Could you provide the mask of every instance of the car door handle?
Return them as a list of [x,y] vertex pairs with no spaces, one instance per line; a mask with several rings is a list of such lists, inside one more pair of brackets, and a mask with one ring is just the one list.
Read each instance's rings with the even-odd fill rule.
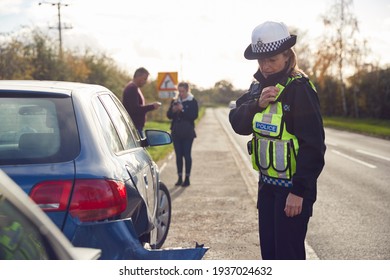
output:
[[147,174],[145,174],[143,175],[146,188],[148,188],[148,181]]

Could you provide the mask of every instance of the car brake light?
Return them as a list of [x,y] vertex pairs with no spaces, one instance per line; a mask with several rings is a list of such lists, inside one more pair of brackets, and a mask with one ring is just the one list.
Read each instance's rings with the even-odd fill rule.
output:
[[72,188],[73,181],[46,181],[38,184],[33,188],[30,194],[31,199],[42,208],[42,210],[50,212],[51,211],[65,211],[67,208]]
[[72,198],[70,208],[70,212],[73,217],[77,217],[82,221],[95,221],[105,219],[119,214],[125,210],[127,205],[127,195],[125,186],[122,182],[109,180],[76,180],[75,189]]
[[76,180],[73,193],[71,195],[72,181],[51,181],[43,182],[35,186],[31,192],[30,196],[43,210],[48,212],[55,211],[66,211],[70,196],[72,195],[69,208],[70,214],[75,217],[84,222],[91,221],[96,221],[112,217],[121,213],[126,209],[127,203],[127,198],[126,187],[122,182],[110,180],[86,179]]

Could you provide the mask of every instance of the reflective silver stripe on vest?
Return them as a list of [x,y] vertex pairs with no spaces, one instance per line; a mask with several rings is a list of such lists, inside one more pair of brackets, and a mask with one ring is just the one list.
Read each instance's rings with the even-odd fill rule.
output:
[[[268,114],[263,114],[261,121],[264,123],[268,123],[267,124],[271,123],[272,119],[272,114],[266,113]],[[270,131],[269,131],[264,130],[260,132],[264,135],[270,135]]]
[[287,177],[287,175],[285,171],[286,169],[286,164],[285,160],[287,157],[286,152],[287,152],[285,148],[286,142],[282,141],[275,141],[274,143],[275,147],[274,152],[275,157],[276,157],[274,161],[274,166],[277,171],[281,171],[278,177],[281,178],[286,179]]
[[276,114],[277,112],[277,103],[274,103],[270,104],[270,111],[268,111],[272,114]]
[[275,177],[283,179],[288,179],[288,171],[286,170],[288,166],[288,162],[286,162],[288,150],[289,141],[276,140],[272,140],[261,138],[256,140],[259,145],[258,149],[259,155],[259,166],[261,173],[268,176]]
[[[261,173],[264,174],[268,175],[268,170],[270,166],[270,161],[268,161],[269,147],[270,141],[267,139],[259,139],[260,149],[260,158],[259,160],[260,164],[259,168],[261,169]],[[262,164],[266,164],[264,166],[260,165]]]
[[[268,124],[272,123],[272,116],[277,113],[277,104],[275,103],[271,104],[270,105],[269,113],[263,114],[261,121]],[[265,130],[261,132],[263,133],[261,134],[266,135],[270,135],[270,131],[265,131]]]

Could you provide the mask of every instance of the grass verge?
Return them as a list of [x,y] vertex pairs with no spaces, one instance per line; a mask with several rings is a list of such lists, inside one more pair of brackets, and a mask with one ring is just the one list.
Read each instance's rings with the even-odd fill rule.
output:
[[[148,147],[147,150],[150,154],[153,160],[156,162],[164,158],[173,151],[173,146],[174,145],[171,144],[167,145],[151,147]],[[145,126],[144,130],[149,129],[153,129],[165,131],[170,132],[170,122],[168,121],[160,122],[150,121],[145,124]]]
[[324,117],[324,126],[327,127],[339,129],[354,132],[372,136],[386,139],[390,139],[390,120],[366,119],[357,119],[337,117]]

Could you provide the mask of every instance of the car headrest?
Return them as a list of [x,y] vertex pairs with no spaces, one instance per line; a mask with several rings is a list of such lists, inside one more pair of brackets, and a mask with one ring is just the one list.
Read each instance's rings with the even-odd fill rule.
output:
[[34,151],[38,152],[42,152],[50,150],[53,145],[53,141],[55,140],[54,134],[52,133],[25,133],[20,136],[19,141],[19,149],[22,150]]

